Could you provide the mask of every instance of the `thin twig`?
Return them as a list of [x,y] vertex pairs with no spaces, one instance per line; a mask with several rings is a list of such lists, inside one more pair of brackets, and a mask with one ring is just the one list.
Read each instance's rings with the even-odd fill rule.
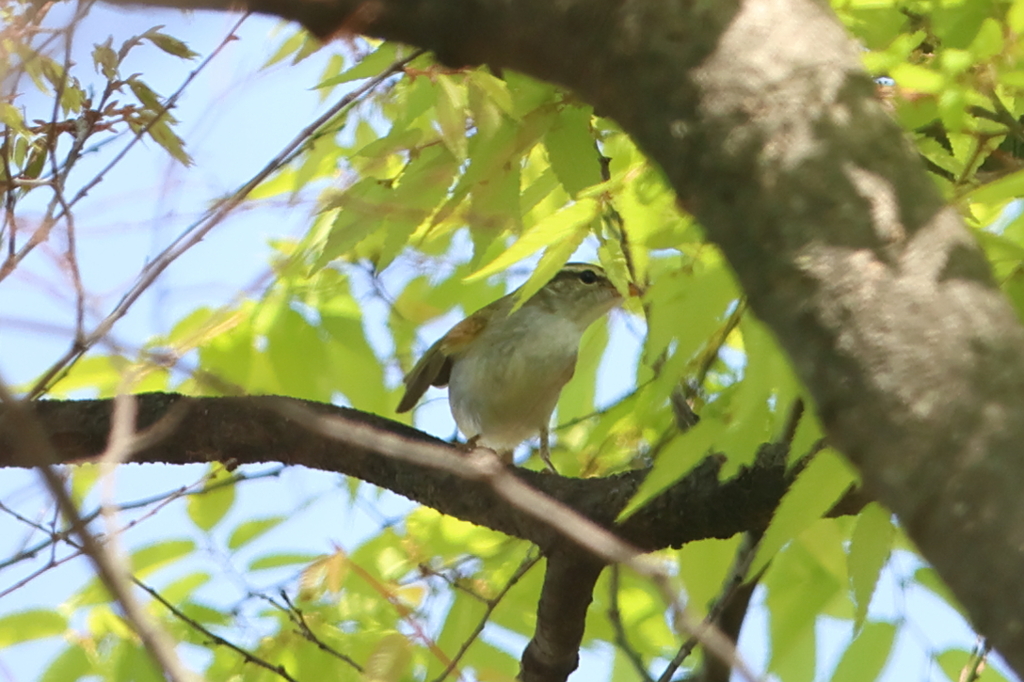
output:
[[322,651],[339,659],[361,673],[365,672],[363,666],[347,655],[326,644],[314,633],[308,624],[303,613],[290,599],[285,591],[281,589],[280,594],[287,607],[282,607],[272,600],[267,598],[273,605],[285,611],[292,623],[298,628],[297,632],[305,639],[316,646]]
[[973,648],[970,659],[961,671],[958,682],[977,682],[985,668],[988,655],[991,650],[991,646],[986,638],[979,637],[979,640]]
[[[747,582],[746,575],[756,554],[758,542],[748,535],[744,537],[734,559],[733,565],[718,597],[699,626],[701,628],[717,628],[717,622],[739,588]],[[695,631],[683,644],[656,682],[670,682],[673,676],[683,662],[701,642],[700,631]],[[756,581],[760,579],[760,574],[750,579]]]
[[166,268],[184,253],[204,239],[212,229],[218,225],[261,183],[274,172],[294,159],[327,132],[323,128],[362,97],[424,52],[418,49],[408,57],[396,61],[381,73],[361,87],[347,94],[305,128],[254,176],[200,220],[194,223],[142,269],[135,282],[113,309],[80,344],[73,345],[59,360],[46,371],[29,392],[29,397],[34,398],[44,393],[54,379],[59,377],[90,348],[106,335],[117,321],[123,317],[137,300]]
[[168,601],[154,589],[133,576],[133,582],[171,612],[177,618],[207,637],[214,643],[226,647],[239,654],[244,660],[267,670],[290,682],[299,682],[289,674],[283,665],[275,665],[214,633],[197,621],[189,617]]
[[[182,486],[174,490],[116,506],[116,511],[123,512],[156,505],[152,510],[120,527],[117,532],[122,533],[133,528],[143,521],[151,517],[172,502],[180,498],[203,494],[244,481],[279,476],[284,467],[280,466],[256,474],[246,475],[237,473],[230,477],[199,488],[207,479],[205,475],[195,483],[187,486]],[[41,551],[61,541],[68,541],[72,528],[59,531],[54,531],[23,517],[15,511],[0,503],[0,510],[48,535],[48,539],[24,549],[17,554],[0,562],[0,570],[34,557]],[[100,516],[103,510],[101,506],[89,513],[81,515],[82,522],[87,525]]]
[[638,675],[644,682],[654,682],[638,651],[630,643],[623,623],[621,619],[621,613],[619,607],[620,569],[618,565],[613,565],[610,570],[609,591],[610,601],[607,615],[615,633],[615,644],[624,653]]
[[442,682],[456,667],[461,659],[483,631],[493,612],[498,605],[507,594],[540,559],[539,555],[526,557],[497,595],[486,601],[486,609],[478,624],[463,643],[442,672],[433,682]]
[[150,654],[172,682],[189,682],[197,678],[181,663],[174,649],[173,642],[165,632],[154,624],[133,595],[128,585],[128,574],[123,564],[101,543],[91,533],[83,522],[63,480],[49,463],[59,460],[42,427],[24,402],[14,397],[4,383],[0,380],[0,400],[11,415],[11,423],[17,427],[11,430],[14,447],[26,453],[34,453],[39,463],[38,470],[46,486],[53,496],[61,512],[67,519],[80,541],[82,550],[89,556],[100,580],[121,607],[125,617]]

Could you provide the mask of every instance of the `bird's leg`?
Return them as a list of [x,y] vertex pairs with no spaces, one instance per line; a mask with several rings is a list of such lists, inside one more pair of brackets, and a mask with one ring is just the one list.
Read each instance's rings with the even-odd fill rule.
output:
[[496,450],[480,444],[481,434],[478,434],[470,438],[464,443],[459,446],[466,454],[478,448],[491,450],[506,466],[513,464],[513,450]]
[[550,473],[558,474],[557,470],[553,465],[550,458],[549,435],[549,428],[545,423],[540,430],[540,445],[539,454],[547,469]]

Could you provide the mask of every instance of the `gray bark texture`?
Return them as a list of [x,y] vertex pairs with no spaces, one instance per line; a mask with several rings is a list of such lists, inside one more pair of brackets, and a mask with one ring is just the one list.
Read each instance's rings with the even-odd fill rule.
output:
[[246,9],[297,20],[321,38],[349,30],[429,48],[447,64],[507,67],[572,88],[602,114],[613,117],[662,166],[684,206],[697,217],[733,265],[756,313],[770,326],[809,388],[830,439],[860,469],[866,491],[893,510],[923,554],[942,575],[973,620],[1018,673],[1024,672],[1024,424],[1024,329],[993,282],[986,261],[954,210],[947,208],[900,130],[875,100],[873,84],[860,67],[857,49],[824,4],[807,0],[339,0],[150,0],[150,4],[187,8]]

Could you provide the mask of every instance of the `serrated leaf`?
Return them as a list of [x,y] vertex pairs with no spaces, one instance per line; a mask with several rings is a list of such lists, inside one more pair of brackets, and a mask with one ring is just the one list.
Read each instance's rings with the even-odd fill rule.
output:
[[436,78],[440,89],[436,102],[437,121],[440,128],[443,141],[454,157],[461,161],[467,159],[468,145],[466,122],[467,96],[466,88],[461,78],[457,83],[454,76],[441,75]]
[[496,274],[543,248],[569,239],[582,228],[589,226],[599,216],[600,204],[592,199],[584,199],[567,205],[536,224],[499,256],[467,278],[469,282]]
[[153,111],[157,111],[162,110],[163,106],[158,95],[145,83],[136,77],[130,77],[127,82],[132,91],[143,105],[145,107]]
[[569,195],[575,197],[582,189],[601,182],[601,172],[597,149],[590,124],[592,109],[587,106],[569,106],[561,111],[544,137],[545,144],[552,168]]
[[686,432],[678,435],[666,446],[658,454],[653,467],[631,500],[619,515],[619,521],[626,519],[648,502],[688,473],[699,462],[707,456],[715,441],[724,430],[725,424],[720,420],[705,419]]
[[24,611],[0,617],[0,649],[24,642],[55,636],[64,633],[68,626],[66,618],[60,614],[52,610],[37,609]]
[[896,529],[892,522],[890,512],[876,503],[871,503],[860,513],[852,535],[848,558],[848,564],[851,587],[856,608],[854,628],[860,628],[866,617],[869,605],[883,568],[891,551]]
[[782,499],[765,534],[762,539],[748,575],[756,575],[773,556],[789,541],[820,518],[857,479],[853,470],[834,450],[826,449],[816,455],[809,465],[800,474]]
[[399,57],[401,47],[398,43],[390,42],[383,42],[371,53],[364,57],[352,67],[338,75],[327,79],[317,84],[316,88],[325,88],[356,80],[377,76],[393,64]]
[[233,505],[235,498],[235,489],[233,484],[224,484],[232,478],[232,474],[220,463],[212,463],[204,485],[206,490],[188,497],[186,508],[189,517],[199,529],[208,532],[226,515]]
[[167,53],[180,58],[190,60],[195,58],[200,55],[193,51],[182,41],[170,35],[151,30],[146,32],[143,37],[161,50]]
[[5,102],[0,102],[0,122],[10,129],[21,135],[28,135],[29,133],[24,124],[23,118],[19,109],[13,105]]
[[893,624],[884,622],[868,622],[861,630],[848,647],[837,665],[830,682],[863,682],[877,679],[890,655],[897,630]]
[[468,82],[483,93],[503,111],[510,116],[515,116],[515,111],[511,93],[507,83],[483,69],[478,69],[468,74]]
[[236,550],[255,540],[266,533],[275,528],[288,518],[281,515],[259,519],[251,519],[238,524],[232,532],[227,542],[228,549]]
[[529,278],[516,292],[516,299],[511,312],[517,310],[553,279],[590,233],[589,226],[585,224],[579,227],[560,241],[547,248]]
[[297,30],[283,42],[275,53],[265,62],[261,68],[265,69],[274,64],[283,60],[300,49],[307,37],[307,33],[303,29]]
[[175,159],[185,166],[191,166],[193,162],[190,156],[185,152],[183,140],[174,133],[169,124],[166,113],[163,116],[149,127],[148,132],[149,136]]
[[114,80],[117,76],[117,69],[119,61],[116,53],[111,46],[111,40],[109,37],[106,42],[94,45],[92,56],[95,65],[99,73],[109,80]]

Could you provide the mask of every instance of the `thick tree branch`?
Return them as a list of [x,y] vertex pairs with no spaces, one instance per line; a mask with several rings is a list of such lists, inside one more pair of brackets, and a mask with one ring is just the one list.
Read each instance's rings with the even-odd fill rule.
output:
[[[139,431],[174,416],[174,429],[161,429],[162,438],[141,438],[134,461],[177,464],[216,460],[235,465],[274,461],[357,476],[448,514],[534,542],[547,554],[548,562],[538,612],[537,630],[522,658],[522,679],[526,682],[562,682],[576,667],[587,607],[603,563],[543,521],[504,500],[486,483],[462,479],[443,471],[398,460],[330,438],[284,416],[283,404],[333,416],[378,431],[453,448],[405,425],[354,410],[275,397],[195,398],[155,393],[136,396]],[[516,475],[604,527],[611,528],[625,541],[649,551],[709,537],[724,537],[766,525],[795,472],[786,470],[785,446],[765,445],[758,456],[757,463],[726,483],[717,479],[723,456],[709,457],[689,475],[618,527],[613,523],[646,474],[638,471],[602,479],[569,479],[516,469]],[[74,462],[103,452],[110,432],[113,400],[45,401],[30,404],[61,462]],[[0,466],[30,466],[36,463],[32,453],[14,447],[24,422],[11,420],[12,411],[0,405]]]
[[[546,524],[502,501],[486,483],[466,480],[440,470],[391,459],[375,451],[354,447],[311,431],[280,414],[275,408],[285,399],[276,397],[188,398],[173,394],[151,393],[137,396],[139,430],[155,423],[172,408],[187,408],[175,429],[134,456],[136,463],[182,464],[215,461],[238,465],[273,461],[350,475],[390,490],[446,514],[535,543],[547,554],[565,549],[566,540]],[[636,471],[599,479],[573,479],[516,469],[516,476],[606,528],[613,528],[624,541],[649,551],[707,538],[725,538],[765,524],[791,480],[778,457],[761,457],[758,464],[724,483],[717,480],[722,456],[708,458],[692,472],[620,526],[614,526],[615,518],[637,489],[646,472]],[[109,431],[112,400],[33,402],[35,412],[63,463],[93,457],[104,450]],[[289,401],[320,413],[328,414],[408,438],[456,448],[400,423],[351,409],[300,401]],[[7,420],[8,411],[0,405],[0,467],[35,465],[11,446],[17,426]]]

